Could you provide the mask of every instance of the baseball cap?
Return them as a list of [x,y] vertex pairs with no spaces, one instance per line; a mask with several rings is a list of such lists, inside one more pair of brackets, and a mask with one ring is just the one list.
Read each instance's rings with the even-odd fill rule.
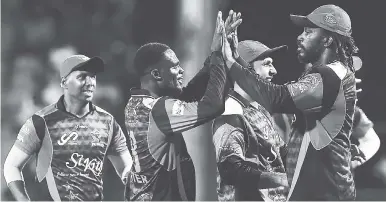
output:
[[351,36],[352,31],[350,18],[346,11],[339,7],[335,5],[322,5],[306,16],[296,15],[289,15],[293,23],[299,26],[306,27],[317,27],[325,29],[339,34],[345,36]]
[[62,64],[60,68],[60,77],[64,77],[68,76],[71,72],[80,70],[98,73],[104,71],[104,63],[102,59],[98,57],[94,57],[90,58],[84,55],[74,55],[69,57],[62,63]]
[[285,45],[273,48],[272,49],[261,43],[257,41],[250,40],[247,40],[239,42],[237,49],[240,56],[242,58],[248,63],[271,56],[276,53],[285,50],[287,50],[287,46]]

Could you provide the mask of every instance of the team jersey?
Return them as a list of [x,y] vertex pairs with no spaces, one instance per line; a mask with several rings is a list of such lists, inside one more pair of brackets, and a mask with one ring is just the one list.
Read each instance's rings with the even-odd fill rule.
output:
[[89,113],[80,118],[66,111],[63,102],[63,95],[56,104],[49,105],[28,119],[19,132],[15,145],[24,152],[30,155],[37,153],[37,163],[36,172],[38,180],[40,181],[46,178],[51,197],[55,200],[92,200],[97,201],[103,200],[103,183],[102,178],[104,161],[107,154],[115,155],[128,150],[125,137],[120,127],[111,114],[96,106],[89,102]]
[[352,172],[350,168],[351,158],[350,149],[351,145],[350,138],[353,121],[356,95],[355,90],[355,75],[339,61],[326,65],[319,65],[312,67],[312,71],[302,77],[298,81],[285,85],[276,85],[266,81],[237,64],[232,66],[230,73],[231,77],[235,80],[244,91],[271,113],[283,113],[296,114],[296,121],[288,145],[288,152],[286,160],[286,171],[290,188],[287,200],[355,200],[356,192]]
[[[254,164],[251,167],[257,168],[259,172],[285,173],[284,164],[282,158],[285,154],[285,144],[277,132],[272,118],[266,109],[256,102],[251,103],[233,90],[229,93],[229,97],[226,102],[226,108],[233,108],[231,109],[238,112],[237,108],[241,108],[241,114],[236,114],[224,115],[216,118],[213,124],[213,139],[216,150],[216,155],[218,170],[227,170],[227,172],[218,172],[217,181],[218,201],[245,201],[252,200],[256,201],[264,199],[270,201],[286,201],[286,195],[287,187],[282,187],[263,189],[259,189],[259,187],[266,187],[258,178],[255,174],[248,169],[244,171],[236,165],[230,165],[237,163],[232,162],[232,158],[236,157],[246,162],[244,166]],[[242,171],[241,177],[240,179],[233,179]]]
[[133,170],[125,194],[127,200],[194,200],[195,194],[195,187],[194,168],[192,162],[188,153],[181,133],[192,128],[205,123],[224,112],[224,103],[226,75],[223,59],[220,52],[215,52],[205,61],[205,66],[210,65],[210,78],[204,96],[200,101],[194,102],[186,102],[168,97],[164,97],[156,98],[152,97],[148,91],[139,89],[132,89],[130,98],[125,110],[125,123],[130,139],[131,151],[133,158]]

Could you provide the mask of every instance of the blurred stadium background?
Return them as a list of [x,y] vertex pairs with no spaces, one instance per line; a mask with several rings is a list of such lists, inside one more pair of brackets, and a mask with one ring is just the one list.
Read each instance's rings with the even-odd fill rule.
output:
[[[356,176],[358,191],[358,200],[386,200],[386,149],[385,145],[386,127],[386,95],[384,78],[386,63],[384,55],[385,37],[385,26],[375,24],[386,18],[380,1],[352,1],[346,0],[337,2],[327,1],[290,1],[216,0],[166,0],[160,1],[137,0],[1,0],[1,166],[22,125],[32,114],[45,106],[57,101],[62,92],[59,83],[58,65],[68,56],[74,54],[84,54],[88,56],[101,56],[104,60],[108,71],[97,77],[97,89],[94,102],[114,115],[120,124],[124,126],[123,109],[129,97],[129,89],[139,84],[132,67],[132,60],[137,48],[147,42],[158,41],[170,45],[175,51],[185,69],[186,84],[202,66],[204,59],[208,55],[217,11],[222,10],[225,16],[230,9],[242,12],[243,22],[239,30],[239,40],[249,39],[261,41],[271,47],[283,44],[289,45],[289,53],[274,62],[279,73],[274,82],[280,83],[297,78],[302,70],[295,57],[295,39],[302,30],[292,25],[289,19],[289,13],[306,15],[321,4],[335,3],[345,9],[351,17],[353,26],[353,35],[360,50],[359,56],[363,59],[363,69],[356,74],[363,80],[361,86],[364,91],[360,94],[358,103],[375,124],[375,129],[381,140],[381,149],[369,162],[357,169]],[[105,200],[123,200],[123,187],[110,164],[106,162],[105,189]],[[37,184],[34,179],[34,161],[30,161],[24,172],[28,190],[32,200],[44,200],[47,193],[44,188],[45,184]],[[8,190],[1,172],[1,200],[13,200]],[[210,140],[203,130],[195,137],[185,137],[188,142],[197,143]],[[198,159],[205,151],[192,152],[192,159]],[[204,171],[205,167],[196,167],[197,170]],[[194,147],[188,145],[190,151],[194,151]],[[205,178],[205,172],[197,173]]]

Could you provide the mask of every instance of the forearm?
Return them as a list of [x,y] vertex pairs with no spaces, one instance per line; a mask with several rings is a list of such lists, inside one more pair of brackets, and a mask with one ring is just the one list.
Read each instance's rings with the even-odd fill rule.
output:
[[245,161],[238,157],[230,157],[224,161],[220,163],[219,167],[219,171],[222,178],[228,183],[237,186],[246,186],[255,187],[258,189],[273,188],[281,186],[286,186],[287,184],[286,173],[262,172],[258,170],[258,165],[249,161]]
[[242,66],[244,68],[248,68],[249,64],[240,56],[236,58],[236,62]]
[[131,156],[128,150],[125,151],[119,154],[113,155],[109,154],[108,157],[111,162],[113,165],[116,171],[116,172],[124,184],[125,184],[128,176],[132,167],[133,161]]
[[201,100],[205,92],[207,85],[208,85],[210,68],[210,62],[211,56],[208,56],[205,61],[203,66],[200,70],[189,82],[183,89],[181,95],[180,93],[179,99],[186,102],[193,102]]
[[30,200],[25,188],[25,184],[24,183],[22,174],[20,169],[17,168],[12,166],[7,166],[9,165],[5,164],[4,169],[4,176],[8,186],[12,194],[17,201],[28,201]]
[[271,112],[289,113],[293,113],[297,110],[295,105],[287,88],[285,85],[276,85],[262,79],[258,75],[254,74],[249,70],[243,67],[236,62],[232,66],[230,70],[230,75],[232,79],[237,82],[237,83],[252,99],[260,104]]
[[[211,60],[209,65],[211,65],[209,73],[209,78],[205,93],[201,100],[198,102],[198,106],[206,106],[210,112],[216,112],[224,108],[224,102],[226,87],[227,73],[224,62],[223,58],[220,52],[213,52],[210,59]],[[228,65],[228,61],[224,61],[227,63]]]
[[30,199],[27,193],[25,188],[24,181],[20,180],[15,180],[17,181],[13,181],[9,183],[8,182],[8,186],[10,190],[16,201],[30,201]]
[[228,184],[234,185],[237,186],[243,186],[247,185],[258,188],[261,174],[263,174],[257,169],[257,165],[251,165],[252,163],[251,162],[247,162],[238,157],[230,156],[232,157],[229,157],[218,165],[219,172],[222,179]]

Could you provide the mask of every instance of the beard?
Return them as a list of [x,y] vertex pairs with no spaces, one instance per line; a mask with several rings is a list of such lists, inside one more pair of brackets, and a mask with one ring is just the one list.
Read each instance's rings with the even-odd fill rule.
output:
[[300,63],[305,64],[311,63],[312,64],[318,61],[320,58],[324,50],[324,48],[322,44],[313,44],[313,45],[306,47],[305,47],[302,45],[298,45],[297,54],[298,59]]

